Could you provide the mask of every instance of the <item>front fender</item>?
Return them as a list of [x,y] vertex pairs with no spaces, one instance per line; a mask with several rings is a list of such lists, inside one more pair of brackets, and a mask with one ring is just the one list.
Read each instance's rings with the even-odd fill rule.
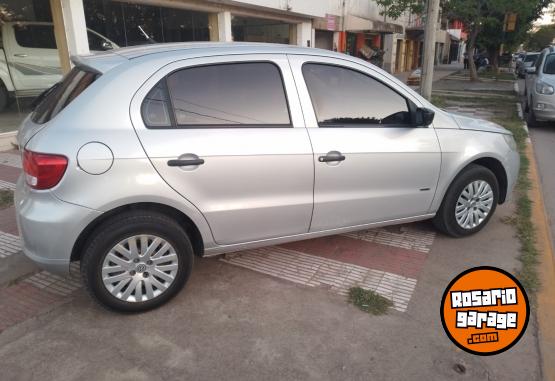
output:
[[507,196],[512,191],[518,175],[519,165],[519,157],[517,151],[512,151],[504,139],[502,134],[468,130],[444,129],[438,129],[437,133],[442,153],[440,174],[436,191],[429,213],[435,213],[439,208],[447,190],[457,175],[466,167],[472,163],[484,158],[494,159],[501,164],[507,177]]

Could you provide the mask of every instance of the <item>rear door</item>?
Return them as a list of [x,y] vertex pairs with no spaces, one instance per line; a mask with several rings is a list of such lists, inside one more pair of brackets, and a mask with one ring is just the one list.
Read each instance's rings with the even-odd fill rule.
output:
[[7,60],[10,64],[10,71],[16,90],[34,90],[38,91],[50,87],[60,80],[62,75],[61,71],[59,58],[54,35],[53,26],[49,24],[28,24],[24,23],[18,24],[14,23],[5,28],[6,35],[5,35]]
[[217,243],[225,245],[304,233],[308,232],[313,204],[313,175],[314,167],[311,148],[294,83],[286,57],[281,55],[246,55],[193,59],[177,62],[165,67],[150,78],[135,96],[132,105],[133,122],[144,149],[157,170],[167,183],[202,212],[207,220]]
[[432,126],[416,126],[413,121],[416,99],[382,74],[357,63],[339,59],[291,55],[290,60],[302,103],[305,119],[313,147],[315,163],[314,210],[310,231],[317,231],[420,216],[428,213],[435,191],[440,170],[441,154],[438,139]]

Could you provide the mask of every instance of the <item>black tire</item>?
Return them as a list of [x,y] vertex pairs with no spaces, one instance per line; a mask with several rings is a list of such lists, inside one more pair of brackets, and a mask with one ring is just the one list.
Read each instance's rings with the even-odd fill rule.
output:
[[[438,230],[452,237],[462,237],[471,235],[476,233],[486,226],[495,211],[499,198],[499,187],[497,179],[493,173],[488,169],[480,165],[472,164],[464,169],[453,181],[446,193],[439,209],[436,215],[433,219],[433,223]],[[480,224],[471,229],[464,228],[458,224],[455,215],[455,210],[457,201],[464,188],[469,184],[477,180],[482,180],[487,182],[490,186],[493,192],[493,203],[490,212]]]
[[539,123],[536,118],[534,112],[533,107],[530,107],[530,105],[528,105],[528,111],[526,117],[526,123],[528,127],[536,127],[540,124]]
[[0,112],[2,112],[5,110],[9,103],[9,95],[7,90],[3,83],[0,80]]
[[[130,211],[121,214],[107,221],[93,231],[89,240],[85,245],[81,260],[80,268],[85,287],[94,300],[104,307],[120,312],[139,312],[149,310],[160,306],[168,301],[181,290],[189,278],[193,265],[194,252],[190,241],[184,229],[175,221],[165,215],[149,211]],[[159,295],[149,300],[141,302],[130,302],[119,299],[107,290],[102,280],[102,265],[105,257],[114,246],[126,238],[141,234],[152,234],[164,239],[174,247],[178,260],[178,269],[173,281],[166,290]]]

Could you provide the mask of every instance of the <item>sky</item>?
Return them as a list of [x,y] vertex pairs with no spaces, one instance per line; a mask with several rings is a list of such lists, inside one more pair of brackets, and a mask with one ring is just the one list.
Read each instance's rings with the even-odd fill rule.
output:
[[544,8],[543,15],[542,17],[535,22],[535,25],[538,26],[543,25],[550,24],[554,23],[554,17],[553,13],[555,9],[555,4],[554,6],[553,4],[548,7]]

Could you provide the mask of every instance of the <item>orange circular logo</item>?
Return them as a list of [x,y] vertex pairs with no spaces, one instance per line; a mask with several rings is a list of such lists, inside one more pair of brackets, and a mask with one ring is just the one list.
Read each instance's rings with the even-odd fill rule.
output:
[[494,355],[507,350],[517,343],[524,333],[528,323],[530,311],[528,298],[522,286],[517,279],[506,271],[493,267],[484,266],[470,269],[458,275],[448,286],[443,295],[441,306],[441,317],[443,326],[449,338],[460,348],[470,353],[480,355]]

